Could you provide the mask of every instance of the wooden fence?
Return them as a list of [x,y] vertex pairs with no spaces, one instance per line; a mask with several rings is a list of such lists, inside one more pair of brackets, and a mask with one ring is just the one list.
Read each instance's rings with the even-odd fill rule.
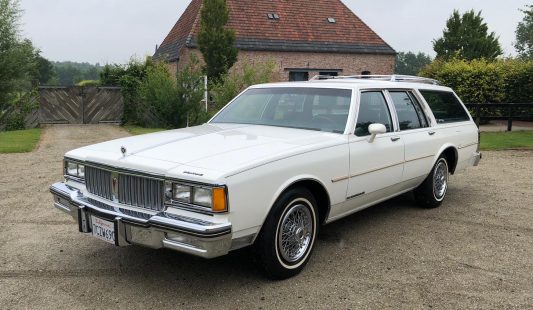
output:
[[124,105],[123,99],[120,88],[114,87],[50,87],[44,86],[39,88],[39,96],[40,98],[38,116],[40,124],[86,124],[109,123],[119,123],[122,121]]
[[470,111],[478,127],[482,121],[491,120],[507,120],[507,130],[512,132],[513,121],[533,121],[533,103],[486,103],[482,104],[464,104]]

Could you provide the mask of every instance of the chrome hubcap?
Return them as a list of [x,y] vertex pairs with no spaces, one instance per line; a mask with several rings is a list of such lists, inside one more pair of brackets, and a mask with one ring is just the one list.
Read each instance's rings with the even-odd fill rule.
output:
[[435,169],[433,179],[433,183],[434,187],[433,190],[435,197],[437,200],[441,200],[444,196],[446,192],[447,188],[448,173],[448,169],[446,164],[444,161],[440,161]]
[[289,209],[285,214],[280,223],[278,238],[278,248],[284,260],[288,262],[293,262],[297,261],[305,255],[312,241],[313,229],[313,222],[311,213],[308,207],[302,204],[296,204]]

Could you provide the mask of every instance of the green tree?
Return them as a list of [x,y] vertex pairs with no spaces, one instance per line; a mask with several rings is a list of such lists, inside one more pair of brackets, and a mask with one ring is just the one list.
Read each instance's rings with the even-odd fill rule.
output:
[[396,64],[395,73],[405,75],[417,75],[419,71],[427,65],[431,63],[432,60],[430,56],[424,53],[420,52],[416,54],[412,52],[399,52],[396,58]]
[[21,16],[21,11],[17,0],[0,0],[0,113],[11,102],[18,91],[27,90],[31,85],[30,80],[35,64],[35,50],[30,40],[20,39],[19,21]]
[[514,45],[515,48],[518,53],[519,57],[526,59],[533,59],[533,5],[528,5],[526,10],[521,10],[524,14],[524,18],[518,25],[515,33],[516,35],[516,41]]
[[57,75],[54,67],[52,63],[45,58],[40,55],[40,53],[36,53],[35,57],[36,63],[35,71],[34,76],[34,80],[38,81],[40,85],[46,85],[50,83]]
[[205,0],[201,12],[201,18],[200,31],[198,37],[199,48],[206,64],[205,71],[209,78],[216,81],[230,69],[237,60],[238,51],[234,46],[235,38],[235,34],[233,30],[224,28],[229,18],[229,11],[226,4],[226,0]]
[[468,11],[461,15],[456,9],[447,21],[442,37],[433,41],[433,46],[438,58],[450,59],[456,57],[463,59],[470,60],[484,58],[492,60],[501,55],[502,55],[502,50],[495,32],[488,33],[488,27],[481,16],[481,11],[476,14],[474,10]]

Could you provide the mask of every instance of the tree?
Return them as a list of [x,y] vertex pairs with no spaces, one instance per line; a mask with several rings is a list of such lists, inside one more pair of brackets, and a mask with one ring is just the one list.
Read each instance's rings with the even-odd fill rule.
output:
[[481,16],[481,11],[476,14],[473,10],[465,12],[462,16],[456,9],[450,17],[447,21],[446,26],[443,32],[443,37],[433,41],[433,46],[438,58],[450,59],[456,57],[463,59],[470,60],[484,58],[491,60],[503,54],[502,50],[495,32],[488,33],[488,27]]
[[524,18],[518,25],[515,33],[516,35],[516,41],[514,46],[520,58],[529,59],[533,59],[533,5],[528,5],[526,10],[521,10],[524,14]]
[[21,11],[17,0],[0,0],[0,98],[0,112],[4,110],[8,103],[14,98],[15,92],[23,90],[29,87],[32,73],[35,65],[35,50],[30,40],[20,39],[19,19],[21,15]]
[[38,81],[40,85],[45,85],[50,83],[56,76],[56,72],[54,67],[52,63],[42,56],[37,52],[35,56],[36,64],[34,79]]
[[230,69],[237,60],[238,51],[234,46],[235,38],[235,34],[233,30],[224,28],[229,18],[229,11],[226,4],[226,0],[204,0],[201,12],[201,18],[200,31],[198,37],[199,48],[203,56],[206,65],[204,69],[208,77],[216,81]]
[[430,56],[424,53],[420,52],[416,54],[412,52],[399,52],[396,58],[396,64],[395,73],[405,75],[417,75],[420,70],[427,65],[431,63],[432,60]]

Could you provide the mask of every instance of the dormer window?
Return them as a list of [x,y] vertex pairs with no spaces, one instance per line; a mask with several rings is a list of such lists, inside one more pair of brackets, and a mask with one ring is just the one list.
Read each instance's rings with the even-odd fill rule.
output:
[[279,20],[280,18],[278,14],[274,13],[268,13],[267,15],[268,19],[273,20]]
[[328,23],[334,24],[335,22],[336,24],[336,19],[332,17],[328,17],[330,18],[327,18]]

